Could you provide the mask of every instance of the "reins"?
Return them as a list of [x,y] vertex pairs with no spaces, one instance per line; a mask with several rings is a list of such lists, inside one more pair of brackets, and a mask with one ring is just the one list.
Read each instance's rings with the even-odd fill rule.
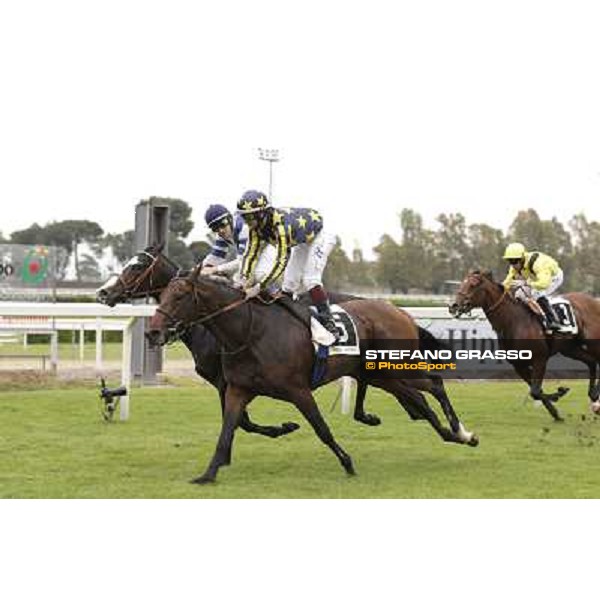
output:
[[488,315],[493,313],[500,305],[504,300],[507,295],[507,290],[504,290],[502,294],[498,300],[491,307],[484,311],[488,314]]
[[[202,317],[185,323],[183,327],[188,328],[192,326],[205,323],[217,317],[235,309],[242,305],[247,303],[248,298],[244,296]],[[235,355],[248,347],[252,334],[254,319],[254,312],[248,304],[250,319],[246,341],[234,350],[230,351],[225,350],[219,351],[219,354],[228,355]],[[181,321],[177,322],[171,315],[159,306],[155,310],[164,316],[170,321],[175,324],[175,327],[183,323]],[[193,282],[189,282],[193,288],[194,303],[199,306],[197,288]],[[271,303],[275,300],[266,303]]]

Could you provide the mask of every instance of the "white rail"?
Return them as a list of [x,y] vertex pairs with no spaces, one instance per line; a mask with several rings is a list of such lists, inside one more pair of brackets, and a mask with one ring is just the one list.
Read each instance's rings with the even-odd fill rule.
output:
[[[96,330],[96,369],[101,370],[101,338],[103,329],[123,330],[123,343],[121,373],[121,384],[129,388],[131,380],[132,358],[132,340],[131,329],[135,318],[153,316],[156,307],[152,305],[118,305],[113,308],[95,303],[38,303],[16,302],[0,302],[0,328],[6,330],[16,330],[45,331],[77,327]],[[120,420],[126,420],[129,416],[129,394],[120,398]],[[47,316],[48,320],[40,319]]]

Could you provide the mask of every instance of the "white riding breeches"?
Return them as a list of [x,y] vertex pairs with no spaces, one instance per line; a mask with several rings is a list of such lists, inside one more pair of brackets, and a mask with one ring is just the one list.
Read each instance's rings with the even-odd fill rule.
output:
[[322,275],[326,265],[328,257],[336,242],[336,237],[322,230],[310,244],[300,244],[292,248],[290,257],[283,276],[283,291],[298,294],[322,284]]
[[563,271],[559,270],[557,274],[553,277],[550,284],[546,289],[540,290],[532,289],[532,295],[534,299],[538,299],[541,296],[549,296],[553,293],[562,285],[564,277],[563,275]]

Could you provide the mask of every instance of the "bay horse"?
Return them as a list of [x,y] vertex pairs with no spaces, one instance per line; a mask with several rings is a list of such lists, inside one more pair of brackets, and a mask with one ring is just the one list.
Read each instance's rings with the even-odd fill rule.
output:
[[[162,292],[174,276],[181,272],[180,267],[162,253],[163,244],[149,246],[132,257],[125,265],[121,273],[112,277],[96,291],[96,297],[99,302],[111,306],[134,299],[152,298],[158,303]],[[223,408],[225,385],[221,365],[221,351],[217,341],[210,331],[200,325],[182,331],[179,337],[191,353],[194,359],[196,373],[216,388]],[[253,422],[245,410],[240,425],[244,431],[275,438],[292,432],[300,427],[295,423],[285,423],[280,426],[262,426]],[[357,421],[370,426],[380,425],[381,421],[377,415],[367,413],[364,408],[367,384],[359,379],[357,384],[353,418]],[[335,304],[355,297],[354,296],[331,292],[330,297]],[[406,404],[404,408],[413,420],[424,419],[422,415],[414,410],[411,405]],[[424,343],[431,344],[431,334],[420,328],[420,334]],[[306,296],[301,301],[307,304],[311,300]]]
[[[191,481],[200,484],[214,481],[221,466],[230,464],[233,439],[243,411],[256,396],[261,395],[290,402],[295,405],[312,427],[320,440],[332,450],[347,473],[354,475],[352,459],[335,440],[313,397],[311,379],[314,352],[309,329],[277,302],[267,306],[255,300],[247,301],[240,290],[200,274],[198,267],[189,277],[174,277],[161,297],[161,302],[150,322],[150,329],[146,334],[152,344],[159,345],[167,341],[169,328],[201,322],[212,332],[226,350],[222,360],[224,375],[227,382],[222,426],[215,452],[204,473]],[[477,436],[467,431],[459,420],[445,391],[441,376],[431,376],[413,380],[385,379],[374,376],[364,378],[368,384],[386,390],[422,414],[444,441],[476,446],[478,442]],[[361,341],[396,339],[408,340],[418,350],[420,342],[417,324],[408,314],[385,302],[377,300],[355,299],[343,303],[343,308],[353,317]],[[318,386],[346,375],[361,378],[361,357],[338,355],[328,358],[324,376]],[[439,401],[450,424],[450,429],[444,428],[419,391],[428,391]]]
[[520,344],[533,348],[531,361],[509,361],[519,376],[528,384],[531,397],[541,402],[556,421],[562,420],[553,403],[568,392],[568,388],[560,387],[553,393],[545,393],[542,388],[547,363],[551,356],[558,353],[586,364],[589,371],[588,395],[594,413],[600,412],[600,382],[598,378],[600,362],[600,303],[585,293],[568,293],[561,295],[570,301],[577,321],[578,331],[577,335],[556,333],[547,335],[539,318],[521,301],[514,298],[501,283],[494,281],[491,272],[477,269],[469,272],[461,283],[449,310],[452,315],[458,317],[476,307],[481,307],[498,337],[500,347],[505,349]]
[[[121,273],[112,277],[96,291],[97,301],[111,306],[134,299],[153,298],[158,304],[161,294],[170,281],[182,271],[174,262],[162,253],[164,243],[147,247],[133,256],[125,265]],[[210,331],[201,325],[196,325],[181,332],[179,336],[194,358],[196,373],[211,384],[217,389],[223,411],[226,382],[223,377],[221,358],[222,351],[216,339]],[[365,411],[367,384],[362,378],[357,378],[356,396],[354,407],[353,418],[357,421],[370,426],[377,426],[382,422],[378,416]],[[278,437],[296,430],[299,426],[295,423],[284,423],[281,427],[259,425],[253,422],[245,410],[242,415],[240,426],[244,431],[272,437]],[[423,410],[415,409],[413,404],[400,397],[399,402],[413,421],[424,419]],[[426,330],[419,326],[419,334],[423,347],[435,348],[438,341]],[[358,298],[352,295],[329,292],[331,302],[338,303]],[[299,299],[304,306],[310,304],[310,297],[306,294]]]
[[[127,262],[119,275],[112,277],[96,291],[96,297],[99,302],[112,307],[121,302],[152,297],[158,304],[161,294],[170,282],[181,270],[176,264],[162,253],[164,244],[150,246],[135,255]],[[226,383],[223,374],[219,344],[210,331],[201,326],[193,326],[179,333],[179,337],[192,355],[196,373],[217,389],[223,412]],[[261,425],[252,421],[247,411],[243,411],[240,426],[244,431],[274,438],[291,433],[299,428],[298,424],[291,422],[284,423],[279,426]]]

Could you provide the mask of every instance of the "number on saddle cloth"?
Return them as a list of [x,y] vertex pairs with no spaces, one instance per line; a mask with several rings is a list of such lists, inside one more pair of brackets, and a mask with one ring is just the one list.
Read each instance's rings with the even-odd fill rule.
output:
[[555,315],[561,327],[561,332],[567,333],[577,333],[578,327],[574,312],[571,304],[569,300],[560,296],[550,297],[549,300]]
[[[338,340],[330,347],[330,355],[338,354],[351,355],[356,355],[360,354],[359,341],[358,334],[354,322],[349,314],[339,305],[333,304],[330,308],[338,333]],[[314,307],[311,307],[312,318],[318,321]],[[316,329],[313,333],[313,342],[320,344],[319,340],[315,337]]]

